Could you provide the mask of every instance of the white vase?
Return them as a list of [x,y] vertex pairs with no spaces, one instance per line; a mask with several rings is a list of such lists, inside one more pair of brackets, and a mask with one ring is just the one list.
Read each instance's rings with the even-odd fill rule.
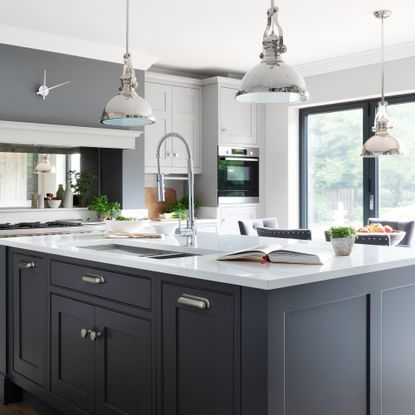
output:
[[73,192],[69,182],[68,184],[67,182],[66,188],[64,193],[63,206],[65,208],[73,208]]

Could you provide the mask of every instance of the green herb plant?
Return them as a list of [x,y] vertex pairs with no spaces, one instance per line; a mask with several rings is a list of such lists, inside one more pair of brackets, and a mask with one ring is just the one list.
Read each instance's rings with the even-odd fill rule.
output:
[[67,174],[69,183],[71,187],[76,195],[84,195],[88,194],[92,187],[97,181],[97,177],[95,174],[88,172],[79,172],[75,170],[70,170]]
[[[171,213],[173,218],[178,218],[180,215],[183,219],[187,217],[188,205],[188,195],[184,195],[181,199],[168,205],[165,210],[164,213]],[[197,210],[200,206],[200,202],[197,200],[195,200],[195,210]]]
[[100,195],[102,196],[97,196],[92,199],[89,208],[89,210],[95,211],[99,215],[106,217],[110,216],[114,213],[121,211],[121,206],[119,202],[109,202],[107,195]]
[[354,227],[350,226],[342,226],[340,227],[331,227],[329,231],[328,232],[330,236],[334,239],[341,238],[345,238],[352,237],[356,235],[356,230]]
[[122,216],[120,215],[115,218],[116,221],[136,221],[137,219],[138,218],[132,217],[128,217]]

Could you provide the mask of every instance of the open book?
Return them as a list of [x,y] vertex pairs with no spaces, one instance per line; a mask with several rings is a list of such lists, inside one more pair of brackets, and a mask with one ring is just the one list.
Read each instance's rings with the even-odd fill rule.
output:
[[308,245],[298,244],[291,244],[283,246],[276,244],[266,245],[258,246],[226,254],[217,258],[218,261],[231,260],[264,261],[267,261],[275,263],[289,263],[296,264],[319,265],[325,264],[333,255],[331,249],[309,247]]

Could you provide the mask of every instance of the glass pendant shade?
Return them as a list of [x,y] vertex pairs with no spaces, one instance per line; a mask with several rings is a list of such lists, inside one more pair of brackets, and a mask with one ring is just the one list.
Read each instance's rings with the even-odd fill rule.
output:
[[281,56],[287,49],[283,42],[283,32],[278,20],[278,8],[274,6],[272,1],[271,6],[267,13],[268,19],[263,41],[263,53],[260,54],[261,62],[249,71],[244,77],[241,82],[240,90],[236,93],[236,101],[248,103],[261,103],[265,104],[274,103],[284,103],[286,104],[303,102],[309,100],[309,95],[305,81],[299,72],[287,64],[282,60]]
[[124,57],[124,61],[123,72],[120,78],[121,86],[119,89],[119,94],[112,98],[106,105],[103,111],[100,121],[103,125],[126,127],[137,127],[155,123],[155,118],[153,115],[152,110],[148,102],[137,94],[136,89],[138,85],[135,74],[135,71],[131,60],[131,56],[128,50],[129,28],[129,0],[127,0],[126,16],[127,20],[126,29],[126,51]]

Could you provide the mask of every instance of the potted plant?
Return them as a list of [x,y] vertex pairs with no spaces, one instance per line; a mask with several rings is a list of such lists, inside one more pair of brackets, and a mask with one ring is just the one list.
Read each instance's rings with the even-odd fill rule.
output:
[[119,202],[109,202],[108,198],[106,195],[97,196],[92,199],[88,210],[96,211],[99,221],[102,221],[106,219],[112,219],[112,215],[117,213],[121,210],[121,206]]
[[97,176],[95,174],[88,172],[79,172],[75,170],[70,170],[68,173],[68,181],[72,189],[73,189],[74,195],[78,197],[79,205],[81,207],[87,207],[88,195],[90,193],[91,189],[97,180]]
[[343,226],[339,227],[331,227],[328,233],[336,256],[347,256],[351,254],[354,245],[356,234],[356,229],[351,226]]
[[[188,214],[188,196],[184,195],[181,199],[168,205],[164,211],[164,213],[170,215],[172,219],[173,218],[177,218],[181,217],[182,219],[186,219]],[[195,199],[195,211],[200,207],[200,203],[199,201]]]

